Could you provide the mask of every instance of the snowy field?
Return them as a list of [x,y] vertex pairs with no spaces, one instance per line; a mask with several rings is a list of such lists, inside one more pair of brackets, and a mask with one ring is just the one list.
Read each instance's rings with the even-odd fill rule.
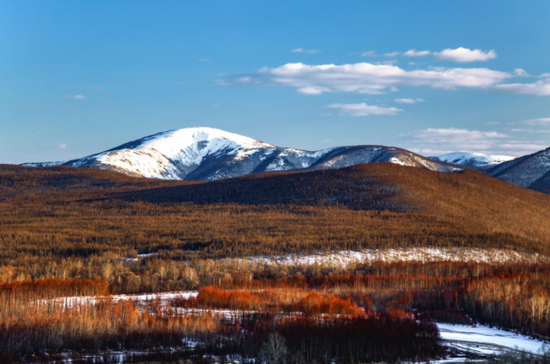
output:
[[548,261],[548,258],[535,253],[525,253],[502,249],[458,248],[451,247],[447,248],[440,248],[424,247],[422,248],[384,249],[351,251],[353,250],[346,250],[327,253],[281,255],[277,256],[260,256],[237,259],[226,259],[242,263],[257,264],[289,265],[308,265],[321,264],[329,266],[345,268],[351,265],[361,263],[386,262],[409,262],[414,261],[429,262],[444,261],[499,264],[504,263],[530,263]]
[[444,359],[435,363],[456,363],[463,362],[468,354],[472,355],[487,356],[497,355],[505,351],[523,351],[535,354],[540,354],[544,351],[550,349],[549,345],[541,341],[507,331],[481,325],[473,326],[456,325],[437,323],[438,328],[445,345],[450,348],[456,353],[456,357]]

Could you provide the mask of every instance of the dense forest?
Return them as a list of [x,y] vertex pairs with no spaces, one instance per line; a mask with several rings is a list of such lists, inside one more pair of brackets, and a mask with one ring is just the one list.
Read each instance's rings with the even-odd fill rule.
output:
[[[274,339],[285,343],[283,351],[297,363],[327,363],[336,360],[341,363],[421,361],[445,356],[445,348],[439,345],[439,336],[433,320],[462,324],[477,322],[498,326],[546,340],[550,335],[550,264],[504,265],[452,263],[379,263],[326,274],[310,271],[305,267],[293,267],[292,271],[261,267],[245,276],[238,266],[211,267],[225,272],[219,279],[213,280],[210,273],[202,274],[199,265],[207,262],[197,262],[184,268],[196,274],[196,282],[179,281],[183,290],[198,288],[198,295],[189,297],[175,296],[166,300],[152,297],[141,303],[110,296],[109,286],[115,288],[117,277],[113,276],[95,280],[78,278],[17,281],[0,285],[0,350],[7,360],[70,349],[87,350],[125,349],[148,350],[170,347],[182,350],[181,356],[196,359],[206,355],[238,355],[244,358],[253,358],[268,354],[262,351]],[[162,267],[170,268],[171,261],[152,258],[159,270],[155,274],[161,283],[179,280],[169,275],[161,276]],[[200,350],[188,352],[182,342],[200,342]]]
[[334,170],[252,176],[209,183],[197,183],[136,179],[110,172],[62,167],[40,169],[11,166],[0,167],[0,243],[2,247],[0,258],[4,265],[20,266],[30,264],[23,261],[36,257],[88,257],[109,252],[124,254],[159,252],[173,259],[211,258],[350,249],[425,246],[468,246],[505,248],[546,253],[550,251],[549,236],[550,196],[515,186],[475,172],[441,173],[387,164],[374,164]]

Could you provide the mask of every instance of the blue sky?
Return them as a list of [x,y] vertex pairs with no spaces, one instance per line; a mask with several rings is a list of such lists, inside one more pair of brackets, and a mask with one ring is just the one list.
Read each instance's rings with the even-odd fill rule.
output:
[[461,150],[498,154],[519,155],[550,147],[550,1],[160,1],[57,1],[0,0],[0,163],[63,160],[84,156],[160,131],[193,126],[210,126],[252,137],[277,145],[311,149],[354,144],[379,144],[399,146],[429,155]]

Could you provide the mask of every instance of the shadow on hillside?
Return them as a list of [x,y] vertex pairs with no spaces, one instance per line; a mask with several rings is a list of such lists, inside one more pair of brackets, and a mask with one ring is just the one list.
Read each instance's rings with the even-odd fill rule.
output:
[[118,193],[110,197],[134,202],[139,201],[162,204],[183,203],[210,204],[282,205],[321,206],[337,206],[359,210],[380,210],[405,211],[404,205],[398,202],[399,188],[382,183],[373,176],[353,169],[349,170],[330,170],[305,173],[287,173],[252,176],[224,180],[206,183],[157,188]]

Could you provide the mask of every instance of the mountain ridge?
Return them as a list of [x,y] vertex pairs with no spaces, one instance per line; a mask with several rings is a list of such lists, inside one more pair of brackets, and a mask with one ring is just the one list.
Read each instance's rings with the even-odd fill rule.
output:
[[454,152],[442,155],[429,157],[432,159],[439,161],[455,164],[476,168],[481,169],[486,169],[491,167],[514,159],[516,157],[501,155],[487,155],[482,153],[474,152]]
[[375,145],[342,146],[312,151],[276,146],[251,138],[209,127],[192,127],[161,132],[128,142],[102,152],[64,162],[26,163],[25,166],[41,166],[62,165],[78,167],[87,167],[114,170],[128,175],[152,178],[184,180],[201,180],[208,181],[264,172],[339,168],[364,163],[386,162],[445,172],[457,171],[461,168],[444,162],[439,162],[400,148]]
[[550,192],[550,148],[548,148],[529,155],[523,156],[510,161],[499,164],[487,170],[490,175],[516,185],[541,191]]

